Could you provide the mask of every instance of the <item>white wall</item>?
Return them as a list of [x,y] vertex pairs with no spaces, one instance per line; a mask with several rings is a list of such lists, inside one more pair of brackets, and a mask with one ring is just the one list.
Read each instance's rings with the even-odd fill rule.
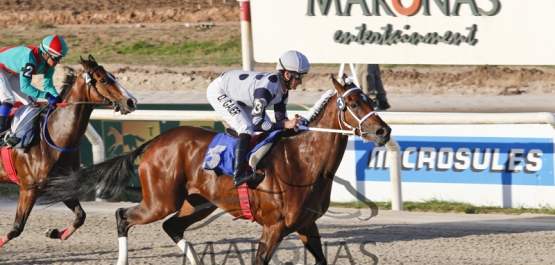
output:
[[[347,0],[251,0],[251,10],[254,57],[256,62],[275,62],[284,51],[294,49],[303,52],[312,63],[342,63],[347,62],[360,63],[397,64],[453,64],[476,65],[488,64],[501,65],[555,65],[555,53],[551,52],[555,44],[555,20],[552,13],[555,9],[555,1],[539,0],[479,0],[469,1],[441,0],[449,4],[448,15],[444,14],[434,0],[421,0],[422,5],[428,4],[429,15],[425,14],[425,7],[420,7],[417,13],[408,17],[395,8],[392,0],[384,0],[385,6],[372,6],[382,1],[365,0],[370,15],[364,15],[362,4],[354,4],[350,6],[350,15],[346,11]],[[448,31],[472,38],[477,42],[454,45],[440,42],[436,44],[417,43],[357,43],[356,39],[347,44],[342,44],[335,41],[334,36],[338,31],[351,33],[356,36],[362,23],[366,25],[366,30],[382,34],[387,25],[408,35],[415,33],[422,35],[435,32],[442,36]],[[322,15],[318,2],[329,2],[330,6],[327,15]],[[403,0],[403,6],[408,7],[419,0]],[[307,15],[312,5],[315,15]],[[494,11],[497,6],[497,12],[492,15],[487,12]],[[340,7],[339,16],[336,2]],[[391,10],[391,14],[387,14],[385,10]],[[473,28],[477,29],[471,32],[468,28]],[[456,16],[455,9],[459,10]]]
[[[403,201],[423,201],[435,199],[470,203],[476,205],[507,207],[505,208],[555,206],[554,146],[555,132],[551,124],[514,124],[440,125],[410,125],[392,124],[393,135],[401,147],[402,155],[402,191]],[[391,201],[392,188],[389,179],[389,168],[384,149],[375,147],[372,143],[364,144],[358,139],[352,137],[337,176],[342,179],[347,179],[359,192],[372,201]],[[355,196],[341,185],[334,185],[331,201],[356,201]],[[446,156],[455,157],[457,150],[466,149],[471,151],[464,156],[467,161],[459,161],[459,170],[454,170],[454,165],[458,161],[447,161]],[[439,149],[448,150],[452,152],[444,152],[439,155]],[[378,157],[379,149],[383,150],[382,157]],[[449,166],[438,166],[439,162]]]
[[[401,147],[402,179],[402,201],[422,201],[434,199],[471,203],[477,205],[508,207],[535,207],[554,206],[555,202],[555,134],[553,113],[502,113],[492,114],[470,113],[386,113],[379,114],[392,128],[392,134]],[[351,135],[332,190],[332,201],[356,201],[358,193],[373,201],[392,201],[392,188],[387,153],[384,147],[377,148],[373,143],[366,143]],[[115,117],[112,110],[104,109],[95,109],[90,119],[139,121],[156,120],[176,120],[181,121],[222,120],[214,111],[157,111],[138,110],[128,115]],[[306,116],[307,111],[290,111],[289,116],[296,114]],[[453,160],[458,153],[458,161]],[[461,149],[470,151],[465,154]]]

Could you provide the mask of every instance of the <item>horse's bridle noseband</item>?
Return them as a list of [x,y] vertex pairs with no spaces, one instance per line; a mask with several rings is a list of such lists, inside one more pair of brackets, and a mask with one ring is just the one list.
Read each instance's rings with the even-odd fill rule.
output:
[[[356,136],[356,130],[358,129],[360,133],[358,136],[365,141],[368,141],[362,137],[370,133],[362,132],[362,123],[374,115],[377,115],[376,111],[373,111],[364,116],[362,119],[359,119],[349,106],[345,102],[345,97],[349,94],[353,92],[361,90],[361,88],[357,87],[353,87],[348,90],[342,95],[337,94],[337,100],[336,104],[340,112],[338,112],[338,121],[341,129],[343,129],[343,123],[347,127],[352,130]],[[348,110],[350,114],[354,117],[354,119],[358,121],[358,127],[354,127],[347,122],[345,116],[346,110]]]

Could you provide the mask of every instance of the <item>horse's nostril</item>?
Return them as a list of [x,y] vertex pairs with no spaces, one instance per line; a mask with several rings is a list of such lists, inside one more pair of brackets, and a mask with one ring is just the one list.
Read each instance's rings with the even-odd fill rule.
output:
[[127,106],[130,108],[135,108],[135,103],[132,99],[128,99],[127,102]]
[[385,128],[381,128],[376,131],[376,135],[386,137],[388,134],[388,130]]

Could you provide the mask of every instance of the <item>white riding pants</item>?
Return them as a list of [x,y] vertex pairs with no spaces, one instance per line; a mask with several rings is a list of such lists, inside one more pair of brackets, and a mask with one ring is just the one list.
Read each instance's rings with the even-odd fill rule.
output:
[[252,136],[254,133],[251,114],[252,108],[239,106],[236,101],[226,95],[226,94],[221,83],[221,79],[218,77],[207,87],[207,99],[216,112],[221,116],[228,125],[240,134],[243,133],[248,134]]
[[[29,100],[28,95],[21,91],[20,82],[20,77],[4,70],[3,68],[0,68],[0,103],[5,103],[5,102],[9,103],[13,105],[16,100],[15,95],[17,95],[18,100],[20,100],[23,104],[28,105],[32,102]],[[36,101],[35,97],[31,99]]]

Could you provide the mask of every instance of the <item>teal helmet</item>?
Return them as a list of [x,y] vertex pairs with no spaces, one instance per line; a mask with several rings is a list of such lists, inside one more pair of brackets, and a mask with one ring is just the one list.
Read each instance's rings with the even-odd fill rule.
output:
[[66,43],[63,38],[57,35],[51,35],[44,38],[39,47],[39,50],[47,53],[53,57],[56,58],[64,57],[67,54],[68,50]]

